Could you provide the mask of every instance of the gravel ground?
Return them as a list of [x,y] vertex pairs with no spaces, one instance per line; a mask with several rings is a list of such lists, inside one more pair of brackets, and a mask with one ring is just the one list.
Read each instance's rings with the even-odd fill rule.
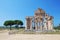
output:
[[0,40],[60,40],[60,34],[13,34],[9,35],[8,32],[2,32],[4,33],[0,33]]

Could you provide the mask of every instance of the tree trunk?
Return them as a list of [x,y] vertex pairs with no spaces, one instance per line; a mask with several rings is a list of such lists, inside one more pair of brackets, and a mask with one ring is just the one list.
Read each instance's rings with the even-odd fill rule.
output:
[[15,28],[18,29],[18,25],[16,24]]
[[11,28],[11,24],[10,26],[10,30],[13,30]]

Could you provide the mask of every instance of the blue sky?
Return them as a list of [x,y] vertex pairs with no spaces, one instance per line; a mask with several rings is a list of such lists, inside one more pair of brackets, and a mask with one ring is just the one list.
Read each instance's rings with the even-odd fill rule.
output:
[[16,20],[16,19],[18,20],[22,20],[24,23],[25,26],[25,17],[28,16],[33,16],[34,15],[34,11],[38,8],[41,8],[45,10],[47,14],[52,15],[54,18],[54,24],[55,26],[59,24],[60,22],[60,0],[0,0],[0,26],[3,26],[4,21],[9,20]]

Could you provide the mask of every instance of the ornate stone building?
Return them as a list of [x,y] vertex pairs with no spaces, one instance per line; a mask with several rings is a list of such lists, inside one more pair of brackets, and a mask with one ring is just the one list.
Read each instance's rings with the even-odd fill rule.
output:
[[34,16],[27,16],[26,19],[26,25],[25,30],[29,30],[42,31],[53,30],[53,17],[48,15],[48,14],[45,13],[45,11],[39,8],[38,9],[37,11],[36,9]]

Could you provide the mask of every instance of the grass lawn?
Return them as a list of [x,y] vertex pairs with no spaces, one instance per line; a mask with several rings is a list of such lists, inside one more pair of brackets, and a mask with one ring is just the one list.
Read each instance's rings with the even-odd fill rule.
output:
[[25,29],[24,28],[16,29],[8,30],[10,29],[2,29],[0,28],[1,33],[0,31],[1,34],[2,30],[6,30],[12,34],[60,34],[60,31],[59,30],[54,32],[39,32],[27,31],[29,32],[25,31]]
[[18,29],[19,30],[16,29],[9,31],[15,34],[60,34],[60,31],[50,32],[38,32],[28,31],[28,32],[24,30],[26,29],[22,28]]

